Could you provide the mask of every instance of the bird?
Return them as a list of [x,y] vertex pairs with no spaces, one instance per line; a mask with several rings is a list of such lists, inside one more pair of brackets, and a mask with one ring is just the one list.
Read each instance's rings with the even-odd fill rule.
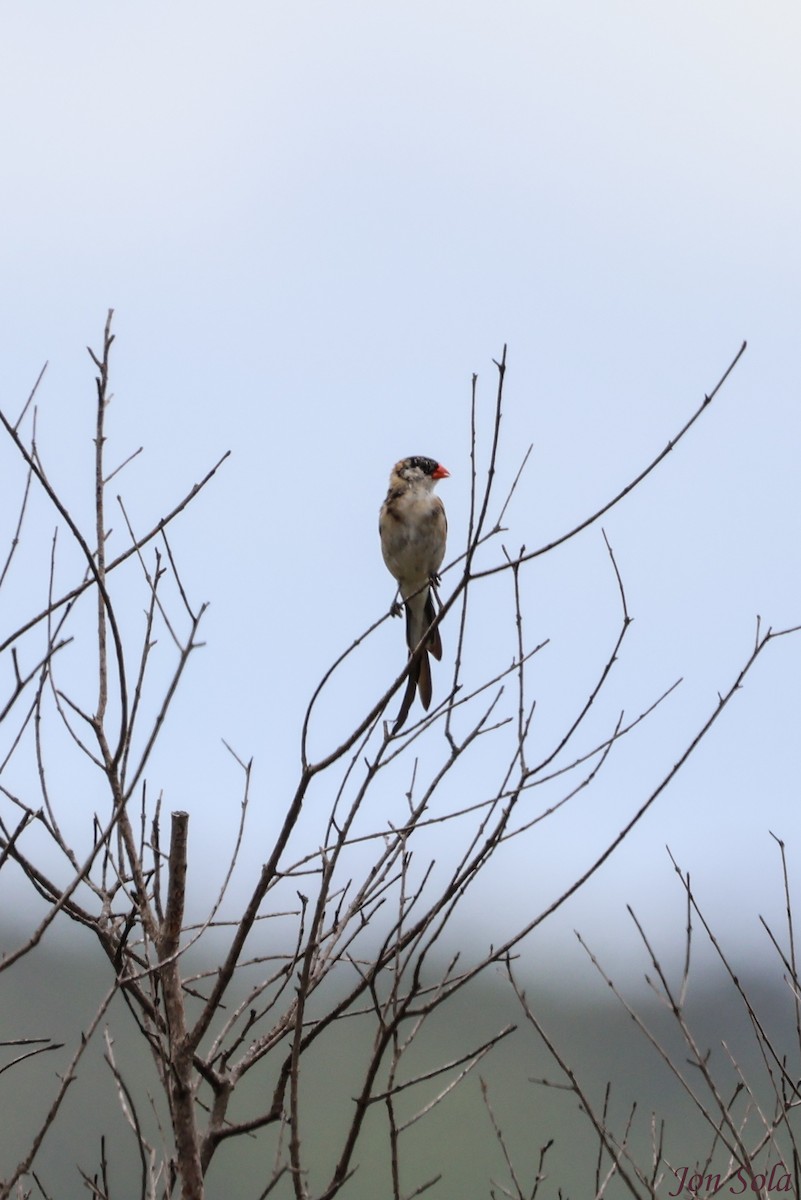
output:
[[424,456],[412,456],[397,461],[390,474],[388,491],[380,511],[379,526],[382,553],[386,566],[397,582],[406,613],[406,639],[410,657],[420,648],[409,672],[406,692],[392,733],[397,732],[403,725],[417,690],[423,707],[428,711],[432,695],[429,655],[441,660],[442,647],[439,629],[430,630],[435,614],[430,584],[438,582],[438,571],[445,555],[447,527],[444,505],[433,489],[438,481],[449,477],[450,472],[435,459]]

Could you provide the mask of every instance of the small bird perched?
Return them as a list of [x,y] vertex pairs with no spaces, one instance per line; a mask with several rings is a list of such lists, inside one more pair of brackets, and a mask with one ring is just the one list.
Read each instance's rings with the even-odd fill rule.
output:
[[442,647],[438,628],[425,636],[436,616],[429,584],[437,581],[437,573],[445,555],[447,522],[442,500],[432,492],[438,480],[449,477],[449,472],[435,460],[424,456],[411,456],[396,463],[390,475],[388,493],[380,511],[379,530],[383,557],[387,567],[397,581],[406,612],[406,638],[410,656],[422,642],[416,661],[410,669],[406,691],[393,733],[399,730],[406,718],[417,687],[424,708],[429,709],[432,693],[429,654],[441,660]]

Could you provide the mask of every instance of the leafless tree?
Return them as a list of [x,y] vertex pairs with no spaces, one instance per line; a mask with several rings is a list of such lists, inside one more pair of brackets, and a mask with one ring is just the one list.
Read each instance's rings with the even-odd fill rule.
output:
[[[324,1200],[347,1192],[368,1118],[383,1113],[387,1152],[386,1193],[398,1200],[435,1188],[437,1178],[418,1178],[405,1153],[407,1132],[447,1098],[515,1028],[507,1023],[453,1058],[419,1069],[414,1050],[430,1018],[493,966],[507,970],[527,1021],[548,1037],[514,975],[513,958],[521,942],[585,884],[654,804],[716,721],[766,647],[791,630],[758,629],[752,653],[673,767],[584,871],[518,928],[498,929],[496,943],[482,955],[439,957],[461,902],[506,841],[536,838],[540,824],[597,781],[610,751],[655,710],[671,689],[634,717],[618,720],[599,741],[583,741],[588,718],[622,649],[630,621],[623,579],[607,541],[611,578],[620,598],[619,628],[590,694],[547,753],[535,755],[531,735],[534,700],[529,665],[543,646],[528,644],[523,579],[533,562],[597,523],[655,470],[712,404],[746,347],[663,450],[603,506],[547,545],[509,552],[504,522],[528,454],[510,472],[500,445],[507,351],[498,360],[494,404],[487,418],[474,376],[470,411],[472,456],[470,516],[465,544],[444,573],[437,622],[447,620],[454,652],[451,683],[438,705],[399,735],[392,735],[392,711],[407,672],[387,684],[338,745],[318,753],[320,704],[342,664],[391,615],[387,611],[326,669],[309,703],[300,733],[301,763],[293,792],[285,797],[280,825],[235,920],[225,908],[249,819],[251,764],[234,755],[242,780],[239,824],[212,903],[199,923],[186,914],[188,814],[172,811],[164,831],[158,789],[147,779],[151,757],[198,642],[204,609],[187,594],[171,544],[171,527],[219,471],[226,454],[145,533],[137,531],[118,497],[126,541],[108,535],[111,482],[130,459],[110,471],[106,463],[112,316],[109,312],[101,351],[90,353],[97,373],[93,529],[83,529],[52,481],[36,444],[36,386],[16,420],[0,412],[0,421],[20,467],[18,501],[0,586],[10,592],[28,508],[37,489],[58,515],[51,551],[49,593],[39,609],[0,633],[7,692],[0,700],[0,867],[14,867],[43,908],[35,927],[4,955],[0,970],[12,971],[57,923],[73,922],[91,932],[108,963],[108,987],[55,1078],[49,1106],[16,1166],[0,1184],[0,1197],[30,1194],[39,1154],[88,1047],[99,1038],[139,1155],[141,1196],[201,1199],[209,1166],[222,1144],[267,1131],[274,1158],[262,1193]],[[336,1135],[324,1150],[310,1146],[306,1118],[306,1062],[353,1021],[361,1022],[364,1052],[357,1086],[342,1092]],[[479,686],[467,686],[465,666],[474,596],[499,575],[511,582],[516,649],[513,661]],[[667,1168],[657,1140],[651,1169],[635,1165],[626,1142],[582,1092],[578,1075],[548,1042],[600,1139],[595,1195],[622,1180],[631,1195],[653,1196]],[[654,959],[659,991],[680,1025],[717,1107],[692,1094],[730,1158],[730,1176],[744,1163],[754,1183],[758,1156],[714,1082],[682,1016],[682,983],[676,994]],[[121,997],[155,1068],[162,1096],[146,1101],[118,1063],[107,1022],[110,1005]],[[796,1103],[796,1086],[778,1051],[765,1047],[777,1105],[763,1120],[765,1146]],[[479,759],[494,765],[492,788],[446,792],[445,783]],[[75,781],[88,766],[103,787],[82,825],[75,820]],[[73,638],[82,640],[82,659],[95,661],[93,693],[61,663]],[[76,772],[52,774],[48,757],[54,730],[71,748]],[[63,1050],[43,1031],[40,1043],[25,1048],[3,1069],[6,1080],[25,1069],[29,1055]],[[546,1143],[533,1180],[524,1185],[509,1156],[511,1196],[535,1195],[545,1174]],[[113,1195],[104,1149],[97,1172],[82,1174],[93,1197]],[[397,791],[402,771],[406,777],[404,810],[368,805],[370,795]],[[257,926],[281,916],[268,955],[255,949]],[[137,628],[124,600],[137,588],[145,603],[144,626]],[[544,784],[562,789],[538,810],[522,802]],[[298,831],[314,794],[313,846]],[[170,673],[156,700],[152,680],[155,660]],[[57,584],[64,555],[76,576],[65,592]],[[501,1145],[504,1137],[485,1088],[488,1111]],[[431,850],[445,828],[448,857]],[[798,987],[794,949],[784,964]],[[2,482],[9,513],[11,475]]]

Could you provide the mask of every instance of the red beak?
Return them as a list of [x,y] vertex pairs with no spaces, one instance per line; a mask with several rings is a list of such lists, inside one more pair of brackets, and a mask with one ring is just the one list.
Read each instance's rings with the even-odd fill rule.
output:
[[450,472],[445,467],[440,464],[438,464],[435,470],[432,474],[432,478],[435,480],[439,480],[450,476]]

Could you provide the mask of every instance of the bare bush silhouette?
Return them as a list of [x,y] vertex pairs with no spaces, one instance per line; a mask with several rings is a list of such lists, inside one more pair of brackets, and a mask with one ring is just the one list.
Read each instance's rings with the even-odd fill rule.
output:
[[[436,1189],[437,1178],[419,1178],[405,1152],[408,1130],[428,1117],[515,1028],[507,1024],[452,1058],[421,1070],[414,1051],[428,1020],[494,965],[507,969],[527,1022],[548,1038],[513,974],[515,950],[600,868],[660,796],[724,710],[768,645],[790,632],[758,629],[753,650],[677,762],[585,870],[520,927],[500,929],[487,953],[441,960],[438,952],[467,892],[509,839],[536,838],[539,824],[596,782],[610,752],[665,699],[672,687],[632,718],[618,720],[601,740],[581,743],[587,718],[609,678],[630,626],[624,583],[608,541],[610,572],[620,600],[619,630],[590,693],[547,753],[536,753],[531,738],[534,697],[528,669],[542,646],[527,641],[522,579],[531,563],[587,529],[633,492],[706,412],[741,357],[744,344],[713,389],[661,452],[604,505],[548,545],[509,552],[503,523],[529,453],[509,470],[500,442],[507,352],[499,359],[492,415],[486,420],[473,377],[470,517],[465,544],[444,569],[437,623],[447,620],[453,667],[449,686],[436,707],[395,737],[391,713],[410,668],[382,687],[339,744],[328,745],[319,706],[339,668],[391,614],[379,616],[326,670],[310,700],[300,734],[300,766],[293,793],[284,800],[279,828],[234,920],[225,908],[250,816],[251,764],[235,756],[242,778],[239,824],[208,910],[199,922],[186,916],[188,814],[173,811],[165,837],[158,787],[148,780],[149,762],[197,645],[205,607],[188,596],[170,541],[170,528],[216,475],[224,456],[146,532],[138,532],[109,486],[129,460],[110,470],[106,463],[113,316],[109,312],[101,350],[91,356],[97,373],[93,529],[84,530],[51,480],[36,443],[35,388],[17,419],[0,418],[19,467],[19,498],[0,585],[11,590],[31,494],[38,488],[57,514],[48,594],[39,608],[0,636],[6,674],[0,771],[9,782],[0,782],[0,868],[14,867],[41,907],[41,918],[0,963],[6,972],[35,952],[48,928],[69,921],[89,930],[108,961],[108,985],[92,1020],[71,1049],[42,1040],[14,1057],[3,1071],[11,1079],[32,1054],[65,1050],[46,1112],[0,1188],[2,1198],[48,1184],[36,1176],[37,1158],[89,1045],[105,1035],[105,1057],[138,1152],[141,1196],[203,1198],[208,1169],[221,1145],[266,1131],[273,1158],[262,1193],[327,1199],[347,1192],[369,1116],[381,1114],[386,1138],[386,1174],[375,1190],[398,1199]],[[345,1084],[326,1146],[311,1144],[306,1117],[306,1060],[355,1020],[363,1032],[357,1084]],[[464,683],[473,598],[485,582],[503,574],[512,583],[515,660],[476,687]],[[549,1045],[597,1133],[601,1149],[594,1195],[621,1181],[632,1195],[653,1196],[667,1169],[657,1143],[651,1168],[630,1161],[625,1130],[617,1136],[581,1090],[578,1074]],[[122,998],[158,1076],[161,1096],[145,1098],[120,1066],[105,1023],[114,998]],[[732,1158],[754,1184],[758,1154],[706,1073],[703,1054],[680,1025],[719,1109],[690,1093]],[[766,1047],[779,1105],[764,1126],[765,1145],[796,1103],[795,1083],[779,1052]],[[478,795],[464,785],[443,800],[444,781],[470,769],[475,755],[494,766],[495,784]],[[511,1196],[537,1195],[546,1171],[547,1143],[527,1191],[509,1156]],[[97,1171],[81,1173],[92,1196],[113,1196],[104,1148]],[[50,771],[50,746],[55,736],[71,749],[75,772]],[[535,813],[520,802],[546,782],[562,790]],[[683,1004],[653,960],[662,995],[681,1025]],[[315,794],[314,843],[298,837],[299,820]],[[281,917],[268,954],[253,936],[258,926]],[[93,808],[75,817],[82,800],[75,782],[89,772]],[[107,535],[112,502],[122,516],[125,540]],[[57,584],[63,555],[77,574],[66,592]],[[134,592],[144,601],[144,623],[128,611]],[[368,807],[368,797],[390,793],[394,804]],[[63,653],[75,638],[81,641],[80,663]],[[450,852],[437,856],[435,840],[445,829]],[[798,988],[794,948],[784,965]],[[407,781],[402,808],[396,803],[401,770]],[[494,1114],[487,1134],[504,1141]],[[155,660],[167,681],[155,692]],[[85,663],[92,662],[92,692],[87,689]]]
[[[738,976],[731,957],[704,916],[688,875],[671,859],[686,896],[687,912],[684,963],[675,980],[671,980],[632,906],[628,910],[649,961],[646,980],[673,1027],[661,1033],[625,995],[578,933],[578,937],[599,974],[632,1020],[634,1027],[677,1083],[699,1127],[703,1149],[691,1163],[667,1145],[666,1121],[657,1112],[638,1113],[638,1100],[630,1101],[624,1120],[616,1122],[610,1114],[611,1083],[596,1102],[581,1079],[581,1068],[570,1062],[544,1026],[516,978],[511,959],[507,963],[508,978],[528,1022],[537,1033],[560,1072],[558,1079],[531,1079],[542,1087],[564,1089],[573,1095],[599,1146],[591,1194],[598,1198],[614,1194],[642,1197],[671,1196],[754,1195],[766,1200],[781,1194],[798,1195],[801,1176],[798,1111],[801,1106],[801,995],[785,845],[778,838],[786,903],[786,947],[764,919],[760,919],[778,958],[787,1003],[778,1022],[759,1010],[764,1007]],[[712,1036],[695,1028],[687,1005],[696,922],[716,954],[732,992],[745,1015],[750,1038],[737,1038],[722,1024]],[[509,1173],[515,1181],[521,1175],[507,1155]],[[638,1145],[635,1135],[637,1121],[643,1127]],[[520,1186],[504,1194],[524,1196]]]

